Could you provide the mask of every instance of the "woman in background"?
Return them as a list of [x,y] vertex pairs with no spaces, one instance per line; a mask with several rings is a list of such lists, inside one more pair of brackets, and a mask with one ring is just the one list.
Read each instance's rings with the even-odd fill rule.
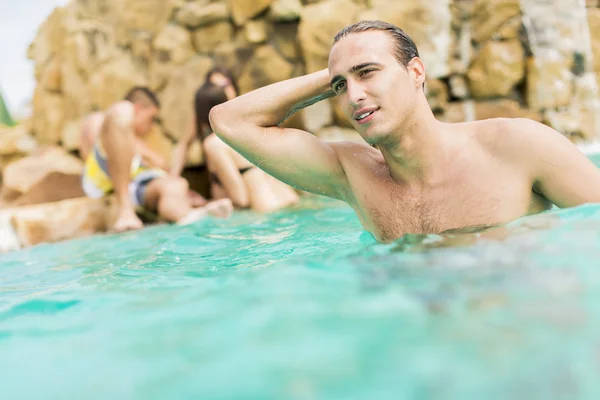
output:
[[210,174],[211,192],[212,197],[216,199],[229,198],[235,207],[242,208],[249,208],[258,212],[271,212],[298,202],[298,195],[292,188],[272,177],[253,165],[221,140],[211,130],[209,120],[209,113],[211,108],[236,96],[238,92],[236,82],[228,71],[220,68],[215,68],[208,73],[205,82],[196,93],[194,101],[194,119],[190,121],[188,130],[176,146],[171,174],[180,175],[183,169],[187,151],[194,137],[198,137],[202,143],[206,164]]

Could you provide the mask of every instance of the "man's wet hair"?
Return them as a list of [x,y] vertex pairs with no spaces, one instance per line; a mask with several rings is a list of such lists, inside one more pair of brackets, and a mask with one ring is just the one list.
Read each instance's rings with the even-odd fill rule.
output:
[[352,34],[375,30],[386,32],[393,40],[395,44],[394,49],[394,54],[397,60],[402,66],[407,67],[410,61],[415,57],[419,57],[419,53],[416,45],[412,39],[400,28],[392,24],[378,20],[364,20],[346,27],[336,34],[334,40],[334,44],[340,40]]
[[128,91],[124,98],[126,100],[131,102],[135,104],[149,105],[151,104],[158,108],[160,107],[160,103],[156,94],[147,87],[141,86],[135,86]]

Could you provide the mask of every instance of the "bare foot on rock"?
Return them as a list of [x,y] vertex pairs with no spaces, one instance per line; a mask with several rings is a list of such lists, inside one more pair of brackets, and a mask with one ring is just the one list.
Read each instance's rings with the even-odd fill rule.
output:
[[136,216],[134,212],[125,212],[121,213],[113,225],[112,230],[114,232],[122,232],[139,229],[143,227],[142,221]]

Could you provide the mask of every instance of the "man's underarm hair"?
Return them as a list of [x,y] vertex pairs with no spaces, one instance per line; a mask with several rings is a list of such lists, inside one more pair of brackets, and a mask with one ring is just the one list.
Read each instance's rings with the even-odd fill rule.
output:
[[288,111],[280,122],[279,122],[278,126],[280,125],[295,113],[316,103],[320,101],[328,99],[336,96],[335,92],[331,89],[321,94],[300,102],[296,104]]

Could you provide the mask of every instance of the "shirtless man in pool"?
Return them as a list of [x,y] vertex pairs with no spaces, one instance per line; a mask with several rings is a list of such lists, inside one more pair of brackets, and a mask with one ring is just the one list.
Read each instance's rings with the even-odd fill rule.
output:
[[136,214],[136,208],[143,208],[156,213],[162,220],[184,224],[195,221],[209,214],[220,217],[228,217],[232,211],[232,203],[226,199],[200,206],[189,196],[188,183],[184,178],[171,176],[165,171],[168,167],[162,157],[149,149],[144,143],[141,138],[150,132],[154,120],[158,113],[159,102],[154,93],[144,87],[135,87],[126,95],[125,100],[116,103],[104,112],[95,113],[87,117],[83,124],[80,152],[85,161],[82,183],[84,191],[88,197],[101,197],[114,191],[119,207],[118,216],[112,228],[115,232],[142,228],[142,223]]
[[[467,227],[494,225],[547,209],[553,203],[560,207],[568,207],[590,202],[600,202],[600,171],[565,137],[551,128],[527,119],[492,119],[474,122],[450,124],[435,119],[424,94],[425,70],[414,42],[398,27],[379,21],[363,21],[342,30],[335,38],[329,57],[328,69],[261,88],[213,108],[211,115],[212,128],[218,136],[252,162],[276,178],[300,189],[345,201],[354,209],[364,228],[381,241],[393,240],[407,233],[436,233]],[[366,143],[327,143],[302,130],[282,128],[277,125],[294,110],[334,95],[338,96],[347,116]]]

